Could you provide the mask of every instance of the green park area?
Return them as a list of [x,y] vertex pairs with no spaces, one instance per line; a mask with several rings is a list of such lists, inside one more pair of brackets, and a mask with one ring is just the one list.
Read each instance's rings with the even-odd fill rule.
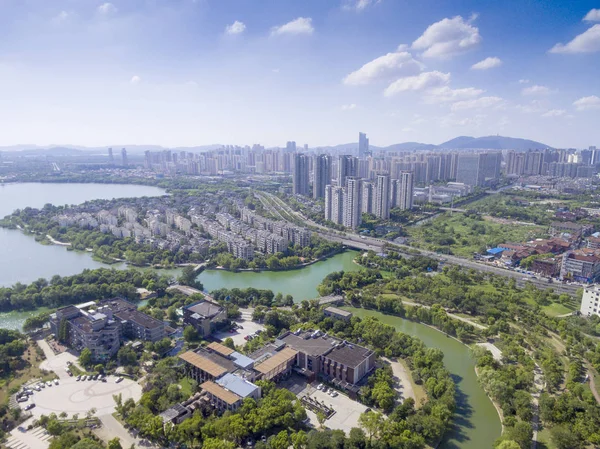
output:
[[514,223],[509,226],[492,220],[477,214],[453,213],[447,212],[420,226],[406,228],[411,240],[411,245],[418,248],[465,257],[470,257],[475,253],[485,253],[486,249],[493,247],[505,242],[520,242],[538,238],[547,237],[547,228],[542,226],[534,226]]

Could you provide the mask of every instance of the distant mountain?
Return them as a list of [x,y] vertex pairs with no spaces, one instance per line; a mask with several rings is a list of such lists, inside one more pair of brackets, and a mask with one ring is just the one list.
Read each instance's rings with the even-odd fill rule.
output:
[[[419,151],[473,149],[484,149],[501,150],[510,149],[519,151],[553,148],[545,144],[526,139],[498,136],[473,137],[469,136],[460,136],[438,145],[415,142],[408,142],[398,143],[383,147],[373,145],[369,147],[374,151]],[[10,146],[0,147],[0,151],[10,152],[15,151],[26,153],[32,153],[54,155],[76,155],[85,152],[93,152],[106,154],[107,147],[112,147],[116,152],[125,147],[130,154],[142,153],[147,150],[154,151],[161,151],[167,149],[174,151],[199,152],[208,151],[220,148],[222,144],[216,144],[186,147],[177,147],[169,148],[157,145],[112,145],[100,147],[90,147],[71,145],[51,145],[45,146],[21,144]],[[315,146],[310,149],[318,148],[324,152],[356,154],[358,150],[358,142],[352,142],[330,146]]]
[[436,146],[440,149],[490,149],[499,150],[510,149],[519,151],[552,148],[548,145],[538,142],[526,139],[498,136],[487,136],[478,138],[467,136],[460,136]]
[[435,149],[436,145],[432,144],[428,144],[415,142],[405,142],[403,143],[393,144],[389,146],[380,148],[381,149],[387,151],[404,151],[421,150],[423,151]]

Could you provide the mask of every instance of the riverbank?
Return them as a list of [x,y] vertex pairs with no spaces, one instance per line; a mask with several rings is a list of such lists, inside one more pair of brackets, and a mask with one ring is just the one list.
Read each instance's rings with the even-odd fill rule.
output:
[[475,370],[475,362],[470,353],[470,347],[456,338],[449,336],[435,327],[396,316],[386,314],[376,311],[352,307],[342,307],[360,318],[372,316],[402,332],[421,339],[428,347],[440,349],[444,354],[444,364],[451,374],[457,389],[456,398],[457,406],[451,426],[438,446],[442,448],[469,449],[479,449],[489,447],[501,435],[502,429],[501,419],[496,408],[479,383]]

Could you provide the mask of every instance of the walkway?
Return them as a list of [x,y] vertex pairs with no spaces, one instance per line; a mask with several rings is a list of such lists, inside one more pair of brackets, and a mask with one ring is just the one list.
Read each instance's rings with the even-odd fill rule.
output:
[[[45,449],[49,447],[49,441],[51,437],[45,429],[41,427],[37,427],[23,432],[22,432],[16,428],[11,431],[6,443],[6,447],[12,449]],[[28,426],[33,423],[33,418],[30,418],[23,422],[20,427],[27,429]]]
[[395,361],[390,360],[389,358],[383,357],[383,360],[390,364],[393,373],[396,378],[398,378],[398,383],[394,387],[398,393],[400,397],[404,400],[410,397],[415,401],[415,406],[418,406],[416,397],[411,380],[410,372],[409,374],[405,367],[402,363]]
[[[446,312],[447,315],[452,318],[466,323],[472,325],[472,326],[481,330],[484,330],[488,328],[488,326],[477,323],[467,318],[463,317],[450,313]],[[431,309],[431,306],[421,304],[403,300],[402,303],[410,306],[417,307],[415,306],[422,307],[427,309]]]
[[113,438],[118,437],[123,448],[136,447],[140,447],[152,449],[159,449],[146,439],[141,439],[128,432],[118,420],[109,414],[99,417],[103,425],[99,428],[94,430],[94,433],[101,439],[107,442]]
[[532,395],[532,406],[533,412],[532,423],[533,435],[532,440],[531,449],[536,449],[538,441],[539,419],[539,397],[545,386],[544,378],[543,373],[539,365],[536,363],[534,370],[534,387],[536,391]]
[[594,370],[587,360],[586,359],[587,370],[587,374],[589,377],[589,383],[590,389],[597,403],[600,404],[600,395],[597,390],[595,383]]

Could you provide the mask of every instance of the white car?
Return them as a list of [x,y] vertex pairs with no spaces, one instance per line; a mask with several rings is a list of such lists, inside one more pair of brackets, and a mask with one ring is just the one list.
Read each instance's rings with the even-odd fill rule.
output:
[[317,390],[322,390],[323,388],[323,384],[319,384],[317,387]]
[[116,383],[121,383],[119,382],[123,381],[123,377],[118,377],[115,382]]
[[59,385],[59,383],[58,379],[54,379],[54,383],[55,385]]
[[46,384],[49,388],[50,387],[52,386],[52,382],[48,381],[47,380]]
[[336,397],[338,395],[337,391],[332,391],[330,394],[331,397]]

